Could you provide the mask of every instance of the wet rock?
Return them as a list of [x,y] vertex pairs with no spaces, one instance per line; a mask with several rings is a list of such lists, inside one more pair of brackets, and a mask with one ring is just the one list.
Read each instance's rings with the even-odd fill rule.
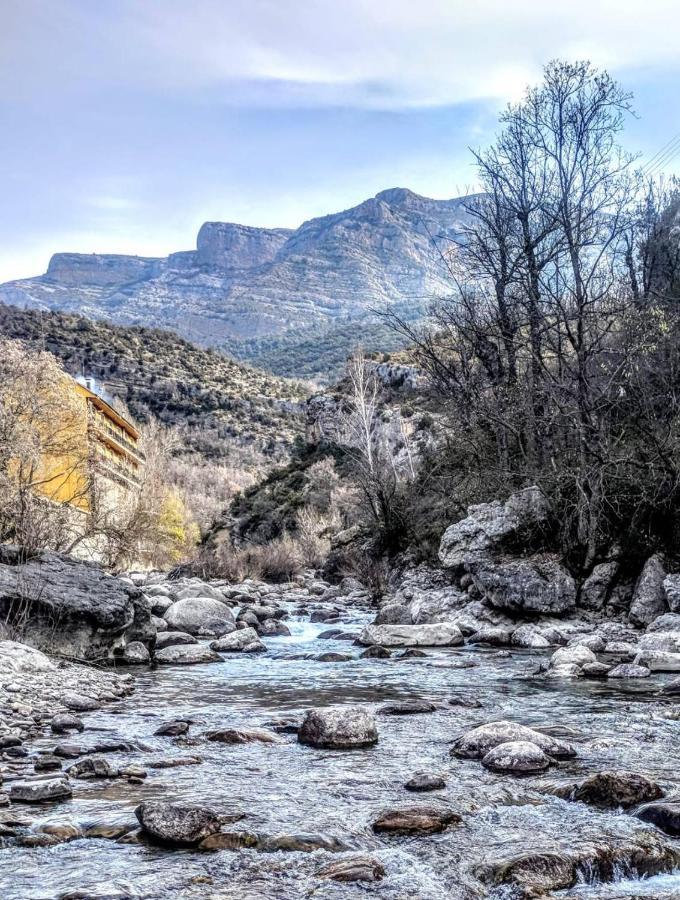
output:
[[602,808],[627,808],[659,799],[664,796],[664,792],[660,786],[645,776],[623,771],[600,772],[587,778],[580,784],[566,790],[567,799],[578,801]]
[[272,744],[281,742],[281,738],[276,734],[267,730],[258,728],[252,729],[222,729],[209,732],[205,735],[209,741],[230,744],[267,743]]
[[259,836],[254,833],[246,831],[219,831],[203,839],[198,846],[200,850],[209,851],[219,851],[223,850],[236,851],[242,849],[253,849],[257,847],[259,842]]
[[647,677],[651,674],[649,669],[643,666],[630,663],[625,663],[614,667],[608,673],[607,677],[613,679],[625,679],[642,678]]
[[325,850],[331,852],[342,852],[349,849],[346,843],[335,837],[320,834],[306,833],[297,833],[265,838],[261,838],[258,845],[260,850],[271,852],[281,851],[286,852],[313,852],[317,850]]
[[173,845],[196,845],[210,835],[219,831],[224,821],[223,817],[213,810],[208,808],[190,804],[155,801],[145,801],[136,808],[135,814],[144,832],[152,839],[162,843]]
[[386,659],[391,657],[392,655],[388,649],[378,645],[371,645],[359,655],[359,658],[373,658]]
[[122,777],[133,778],[138,781],[142,781],[146,778],[148,774],[145,769],[141,766],[133,764],[130,764],[119,769],[119,775]]
[[196,581],[179,587],[174,590],[174,595],[177,600],[192,599],[202,599],[206,598],[216,600],[214,601],[225,603],[225,598],[223,592],[218,588],[206,582]]
[[352,660],[354,657],[350,654],[331,651],[315,656],[316,661],[323,662],[344,662]]
[[408,700],[406,701],[396,702],[383,705],[378,711],[381,715],[387,715],[396,716],[429,713],[435,712],[437,708],[435,704],[429,701],[417,700]]
[[164,665],[189,665],[216,662],[223,660],[220,656],[210,648],[204,645],[197,644],[195,645],[175,645],[165,648],[157,653],[155,658],[158,663]]
[[83,834],[84,838],[111,840],[117,840],[122,837],[133,829],[132,825],[112,824],[100,823],[85,828]]
[[358,639],[360,644],[369,645],[378,644],[385,647],[406,646],[460,646],[463,642],[463,636],[458,626],[452,623],[439,623],[427,625],[370,625],[365,627]]
[[445,788],[446,784],[445,780],[440,776],[428,774],[417,774],[404,784],[405,789],[412,792],[428,792]]
[[98,700],[88,696],[68,691],[61,696],[61,703],[72,711],[81,712],[93,711],[99,709],[101,705]]
[[281,622],[274,619],[267,619],[259,623],[257,630],[261,636],[290,636],[291,633],[289,628]]
[[47,781],[15,782],[10,785],[9,794],[12,803],[27,803],[27,804],[68,800],[73,795],[67,780],[61,778]]
[[680,575],[676,574],[671,574],[666,576],[663,582],[663,587],[667,603],[671,613],[680,613]]
[[74,759],[87,753],[88,749],[85,745],[68,742],[61,742],[53,750],[53,755],[67,759]]
[[529,741],[520,740],[499,744],[489,751],[482,759],[482,766],[495,772],[514,774],[535,774],[546,770],[550,764],[550,759],[537,745]]
[[424,651],[417,648],[408,648],[402,652],[399,656],[400,659],[427,658],[428,654]]
[[109,761],[102,757],[96,756],[90,756],[77,762],[67,769],[67,773],[70,777],[79,779],[100,778],[109,779],[118,777],[119,771],[117,767],[112,765]]
[[654,555],[647,560],[635,586],[634,592],[629,614],[630,621],[639,626],[646,626],[659,616],[668,610],[664,585],[666,574],[662,558],[658,555]]
[[673,613],[665,613],[655,618],[647,627],[647,633],[664,632],[664,631],[675,632],[680,632],[680,613],[675,612]]
[[124,649],[123,656],[123,660],[126,664],[135,665],[149,664],[151,658],[147,647],[142,643],[138,641],[134,641],[127,644]]
[[634,814],[643,821],[653,824],[663,832],[674,837],[680,836],[680,801],[668,801],[660,803],[653,803],[645,806]]
[[416,806],[397,809],[386,812],[379,816],[372,824],[373,832],[397,835],[425,835],[443,832],[449,825],[461,823],[461,819],[459,815],[448,810],[425,806]]
[[573,645],[559,649],[551,656],[550,665],[551,674],[557,677],[569,677],[578,676],[581,672],[583,666],[597,662],[597,658],[593,652],[585,646],[581,645]]
[[190,724],[185,720],[174,720],[163,724],[153,732],[155,736],[166,736],[175,737],[186,734],[189,730]]
[[250,645],[258,646],[265,650],[265,646],[261,641],[255,629],[249,626],[242,629],[239,629],[215,641],[210,644],[211,649],[218,652],[238,652],[243,650]]
[[448,700],[449,705],[456,707],[457,706],[468,708],[482,708],[483,705],[481,701],[476,698],[463,695],[453,695]]
[[607,642],[601,634],[593,634],[580,636],[573,639],[568,642],[568,647],[578,646],[582,646],[587,648],[596,654],[599,653],[604,652]]
[[518,627],[512,632],[511,645],[531,649],[544,649],[550,647],[550,642],[541,631],[532,625],[525,624]]
[[50,723],[50,729],[55,734],[64,734],[73,731],[82,732],[84,729],[84,724],[80,718],[72,714],[66,713],[62,713],[54,716]]
[[36,757],[34,764],[34,769],[36,772],[55,771],[62,769],[62,763],[59,758],[51,754],[44,754]]
[[650,650],[645,650],[637,654],[634,661],[636,666],[645,666],[649,671],[670,672],[680,672],[680,653],[669,652]]
[[232,622],[217,618],[210,618],[206,620],[197,633],[198,637],[209,638],[219,638],[234,631],[236,626]]
[[562,565],[559,557],[549,554],[540,554],[535,556],[517,559],[489,560],[476,564],[473,574],[477,588],[493,607],[514,614],[522,613],[556,615],[575,610],[576,598],[575,581]]
[[675,632],[671,631],[659,631],[641,635],[637,644],[637,649],[639,652],[646,651],[661,651],[675,653],[680,651],[680,631]]
[[566,759],[576,756],[576,750],[569,744],[522,725],[507,721],[499,721],[480,726],[469,731],[456,741],[452,749],[452,754],[464,758],[475,758],[482,759],[489,751],[503,743],[516,742],[528,742],[536,745],[547,755],[557,759]]
[[17,838],[17,842],[20,846],[33,849],[49,847],[55,846],[63,842],[57,836],[40,833],[30,833],[21,835]]
[[170,758],[166,757],[146,761],[144,764],[147,768],[159,770],[187,766],[198,765],[202,763],[202,759],[197,756],[184,756],[182,757],[174,757]]
[[596,662],[588,663],[581,668],[581,675],[586,678],[595,679],[606,678],[611,670],[610,666],[604,663]]
[[378,740],[378,732],[374,718],[369,711],[361,707],[329,706],[308,711],[298,733],[299,743],[325,749],[353,749],[373,746]]
[[315,623],[321,623],[333,620],[338,618],[338,610],[314,610],[310,616],[310,622]]
[[680,694],[680,677],[672,681],[666,685],[662,689],[663,693],[671,695],[675,695]]
[[170,606],[164,615],[169,627],[174,630],[187,632],[196,635],[209,619],[215,619],[231,624],[236,627],[233,615],[229,607],[219,600],[208,597],[189,597],[179,600]]
[[44,825],[41,829],[42,833],[53,836],[61,843],[78,839],[83,837],[83,831],[79,826],[71,823],[56,823]]
[[625,641],[610,641],[605,644],[604,652],[610,655],[616,656],[623,660],[633,660],[637,653],[637,649],[635,645]]
[[384,868],[380,862],[374,858],[367,855],[358,855],[337,861],[325,866],[316,873],[318,877],[324,878],[345,883],[361,881],[366,882],[375,882],[383,879],[386,873]]
[[339,628],[335,628],[326,630],[317,635],[317,639],[335,639],[339,635],[343,633],[343,630]]
[[165,631],[157,635],[156,639],[155,650],[157,652],[171,646],[196,644],[197,642],[195,637],[185,632],[171,631]]
[[255,614],[249,610],[242,610],[237,617],[237,623],[240,627],[243,625],[254,628],[258,627],[259,620]]
[[512,633],[511,629],[497,626],[484,626],[474,633],[468,638],[468,643],[475,644],[487,644],[491,646],[508,646],[511,642],[511,637]]

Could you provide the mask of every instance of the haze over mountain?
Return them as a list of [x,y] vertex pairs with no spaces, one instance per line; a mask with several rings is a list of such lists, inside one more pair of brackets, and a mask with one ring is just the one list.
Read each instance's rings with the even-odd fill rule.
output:
[[[432,297],[450,291],[450,279],[442,255],[459,235],[466,216],[465,199],[431,200],[400,187],[382,192],[351,209],[307,221],[297,229],[264,229],[223,222],[206,222],[198,232],[196,250],[176,252],[162,258],[99,254],[55,253],[44,275],[0,284],[0,301],[24,307],[74,312],[120,324],[165,327],[204,345],[218,346],[286,374],[319,374],[336,365],[350,340],[358,338],[354,325],[366,322],[368,343],[390,341],[375,324],[375,310],[396,307],[406,316],[417,316]],[[295,351],[297,347],[309,347],[310,337],[320,347],[339,348],[329,359],[321,352],[312,362]]]

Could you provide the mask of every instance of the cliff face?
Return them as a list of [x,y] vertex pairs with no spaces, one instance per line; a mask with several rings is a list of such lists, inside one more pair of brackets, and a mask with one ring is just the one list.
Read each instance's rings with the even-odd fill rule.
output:
[[396,305],[402,310],[415,311],[435,295],[449,292],[451,285],[442,254],[450,250],[466,218],[465,200],[430,200],[400,188],[383,192],[352,209],[307,221],[296,230],[255,228],[223,222],[205,223],[199,231],[196,250],[174,253],[163,259],[92,254],[56,253],[45,275],[0,285],[0,301],[21,306],[75,312],[120,323],[168,327],[204,345],[225,346],[238,354],[241,342],[249,342],[239,355],[257,354],[258,342],[294,341],[325,330],[370,322],[374,310]]

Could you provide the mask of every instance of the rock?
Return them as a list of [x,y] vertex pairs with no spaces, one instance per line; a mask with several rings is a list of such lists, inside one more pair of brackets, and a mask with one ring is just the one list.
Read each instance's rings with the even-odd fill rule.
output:
[[74,824],[66,823],[45,824],[41,830],[44,833],[56,837],[60,842],[64,842],[77,839],[83,837],[83,833],[80,827]]
[[384,715],[408,715],[434,712],[437,708],[435,704],[429,701],[413,700],[404,701],[385,704],[377,711]]
[[659,785],[642,775],[622,771],[601,772],[588,777],[578,785],[568,791],[567,798],[603,808],[627,808],[658,799],[664,796],[664,792]]
[[496,626],[485,626],[472,634],[468,639],[468,643],[475,644],[487,644],[491,646],[508,646],[511,642],[512,629]]
[[675,695],[680,694],[680,677],[672,681],[664,686],[662,690],[664,694]]
[[155,650],[157,652],[171,646],[187,645],[196,644],[197,642],[196,638],[185,632],[169,631],[165,631],[157,635],[156,639]]
[[36,803],[68,800],[72,795],[71,788],[65,779],[61,778],[47,781],[14,782],[10,785],[9,794],[12,803]]
[[119,770],[103,757],[94,756],[90,756],[80,761],[79,761],[67,769],[67,773],[70,777],[79,779],[96,778],[117,778],[119,774]]
[[215,651],[220,652],[236,652],[241,651],[250,645],[260,646],[265,651],[266,649],[265,645],[261,642],[255,629],[251,627],[246,627],[232,632],[211,643],[210,648]]
[[680,651],[680,632],[669,632],[659,631],[641,635],[638,641],[637,648],[638,652],[647,651],[664,651],[674,653]]
[[463,642],[463,637],[457,625],[450,623],[440,623],[428,625],[369,625],[364,628],[358,640],[360,644],[369,645],[377,644],[388,647],[401,646],[460,646]]
[[634,814],[643,821],[653,824],[665,833],[674,837],[680,836],[680,801],[665,801],[667,802],[648,804]]
[[672,672],[680,672],[680,653],[669,652],[650,650],[644,650],[636,655],[633,663],[637,666],[646,667],[649,671]]
[[344,632],[341,628],[335,628],[326,630],[317,635],[317,639],[334,639]]
[[517,774],[533,774],[544,771],[549,767],[550,763],[548,756],[535,744],[529,741],[520,740],[499,744],[489,751],[482,759],[482,766],[495,772]]
[[67,759],[76,759],[88,752],[88,748],[83,745],[74,743],[64,742],[57,745],[54,749],[53,753],[55,756]]
[[211,809],[190,804],[155,801],[145,801],[136,808],[135,814],[144,832],[152,839],[162,843],[174,845],[196,845],[210,835],[219,831],[224,819]]
[[335,837],[320,834],[306,833],[280,835],[259,840],[258,848],[268,852],[302,852],[309,853],[319,850],[325,850],[329,852],[342,852],[349,849],[346,843]]
[[611,670],[610,666],[604,663],[596,662],[592,662],[584,665],[581,669],[581,675],[586,678],[597,679],[602,678],[606,678]]
[[281,743],[281,738],[275,733],[259,728],[251,729],[222,729],[208,732],[206,736],[209,741],[230,744],[266,743],[270,744],[277,743]]
[[145,664],[149,664],[151,658],[147,647],[142,643],[138,641],[134,641],[126,644],[123,654],[123,659],[126,664],[134,665]]
[[375,833],[383,833],[397,835],[425,835],[443,832],[450,824],[457,824],[461,822],[461,817],[451,811],[425,806],[417,806],[413,807],[405,807],[385,812],[374,821],[372,826]]
[[564,667],[573,665],[580,668],[587,664],[597,662],[597,658],[593,652],[585,646],[581,645],[574,645],[558,649],[552,656],[550,662],[551,669],[558,671]]
[[186,597],[175,602],[167,609],[164,615],[169,627],[174,630],[186,632],[193,635],[197,634],[208,621],[214,619],[236,627],[233,615],[229,607],[224,602],[208,597]]
[[480,592],[493,607],[515,614],[524,613],[558,615],[575,609],[576,599],[575,581],[562,565],[558,557],[550,554],[541,554],[526,558],[495,560],[485,560],[475,565],[473,576]]
[[189,730],[190,724],[185,720],[174,720],[163,724],[153,732],[155,736],[166,736],[175,737],[186,734]]
[[74,711],[81,712],[93,711],[99,709],[101,704],[94,698],[74,692],[68,691],[61,696],[61,703],[69,709]]
[[345,883],[358,881],[375,882],[383,879],[386,873],[384,868],[380,862],[374,858],[367,855],[357,855],[330,863],[317,871],[316,876]]
[[338,617],[338,610],[314,610],[310,616],[310,622],[315,623],[321,623],[337,619]]
[[252,612],[248,610],[242,610],[237,617],[237,624],[241,627],[242,623],[250,627],[256,628],[259,623],[257,616]]
[[613,679],[628,679],[648,677],[651,674],[649,669],[643,666],[630,663],[623,663],[611,669],[608,673],[607,677]]
[[403,651],[399,656],[400,659],[427,658],[428,654],[422,650],[415,648],[410,648]]
[[385,624],[394,625],[409,625],[414,623],[410,609],[410,603],[401,601],[393,601],[382,605],[375,619],[374,625],[381,625]]
[[336,652],[325,652],[327,653],[320,654],[314,657],[315,660],[321,662],[344,662],[352,660],[354,658],[351,654]]
[[222,658],[210,648],[204,645],[197,644],[195,645],[175,645],[167,647],[157,653],[155,657],[157,662],[164,665],[187,665],[216,662],[220,662]]
[[514,646],[531,649],[544,649],[550,646],[549,640],[534,626],[528,624],[524,624],[516,628],[512,633],[511,639],[510,643]]
[[210,851],[225,850],[235,851],[242,849],[253,849],[257,847],[259,842],[259,838],[257,834],[245,831],[219,831],[203,839],[198,846],[200,850]]
[[212,599],[225,605],[225,599],[224,595],[220,589],[203,581],[198,580],[177,588],[173,593],[177,601],[188,599]]
[[680,574],[670,574],[665,577],[663,583],[663,589],[668,607],[672,613],[680,613]]
[[647,627],[647,633],[651,633],[668,631],[673,632],[680,632],[680,613],[665,613],[655,618]]
[[619,569],[619,563],[615,559],[598,564],[594,567],[591,573],[582,584],[579,594],[579,606],[592,611],[602,611],[606,605]]
[[142,780],[146,778],[148,774],[144,768],[138,765],[130,764],[119,769],[119,775],[123,777],[132,778]]
[[378,743],[378,733],[374,717],[365,709],[361,707],[329,706],[308,711],[298,733],[298,743],[326,749],[352,749],[368,747]]
[[34,766],[34,770],[37,772],[62,770],[62,763],[59,758],[51,754],[42,754],[35,759]]
[[359,658],[374,658],[383,659],[390,658],[392,654],[384,647],[377,645],[371,645],[359,655]]
[[224,619],[214,618],[208,618],[203,624],[197,633],[199,637],[219,638],[234,631],[236,627],[234,623]]
[[0,644],[0,673],[32,673],[49,672],[56,669],[55,664],[42,652],[19,642],[3,640]]
[[635,586],[634,592],[629,614],[630,621],[639,626],[646,626],[659,616],[667,611],[666,595],[664,589],[664,581],[666,574],[662,559],[659,555],[654,555],[647,560]]
[[147,768],[159,770],[180,767],[198,765],[202,763],[202,759],[197,756],[186,756],[182,757],[177,757],[169,758],[165,757],[158,759],[146,761],[145,765]]
[[249,643],[244,647],[242,652],[245,654],[266,652],[267,649],[264,643],[258,640],[258,641]]
[[426,774],[417,774],[404,784],[405,789],[412,792],[427,792],[442,789],[446,787],[446,782],[441,776]]
[[67,713],[64,713],[55,715],[50,723],[51,731],[55,734],[63,734],[73,731],[82,732],[84,729],[84,724],[80,718],[74,715]]
[[633,660],[637,652],[636,646],[627,641],[610,641],[606,643],[604,651],[605,653],[619,657],[620,659]]
[[257,630],[261,636],[290,636],[290,630],[286,625],[279,621],[274,619],[267,619],[259,623]]
[[544,496],[537,487],[529,487],[510,496],[504,504],[497,501],[468,507],[467,517],[448,527],[442,538],[439,550],[439,558],[443,566],[454,568],[471,565],[508,544],[527,543],[538,530],[547,523],[548,506]]
[[586,647],[594,653],[599,653],[604,652],[607,642],[601,634],[592,634],[590,635],[580,636],[569,641],[568,647],[573,647],[577,646]]
[[517,742],[528,742],[535,745],[546,754],[557,759],[566,759],[576,756],[576,750],[569,744],[522,725],[507,721],[499,721],[480,726],[469,731],[456,741],[452,749],[452,754],[464,758],[475,758],[482,759],[490,750],[504,743]]

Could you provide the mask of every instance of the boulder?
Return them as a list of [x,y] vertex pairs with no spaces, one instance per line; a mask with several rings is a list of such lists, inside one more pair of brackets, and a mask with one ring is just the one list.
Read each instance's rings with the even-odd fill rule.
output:
[[258,847],[259,841],[259,836],[254,833],[246,831],[219,831],[203,839],[198,846],[200,850],[211,851],[223,850],[236,851],[242,849],[253,849]]
[[535,743],[523,740],[501,743],[491,749],[482,759],[482,766],[495,772],[517,774],[535,774],[546,770],[550,764],[550,759]]
[[568,790],[566,798],[602,808],[627,808],[659,799],[664,796],[664,792],[660,786],[645,776],[623,771],[601,772],[588,777],[583,782]]
[[207,597],[187,597],[172,604],[165,613],[164,617],[172,630],[182,631],[196,635],[209,619],[216,619],[231,624],[236,627],[232,612],[225,604],[215,599]]
[[592,611],[602,611],[606,605],[619,569],[619,564],[617,560],[612,560],[597,564],[581,586],[579,594],[579,606]]
[[517,742],[528,742],[535,745],[547,755],[557,759],[573,758],[576,754],[574,748],[569,744],[517,723],[506,721],[499,721],[480,726],[469,731],[456,741],[452,749],[452,754],[464,758],[473,758],[482,759],[490,750],[504,743]]
[[281,743],[281,738],[276,734],[261,728],[241,729],[229,728],[208,732],[206,736],[208,741],[234,745],[239,744],[262,743],[272,744]]
[[237,630],[214,641],[210,645],[211,649],[217,652],[238,652],[243,650],[250,645],[255,645],[266,651],[265,644],[261,641],[255,629],[249,626]]
[[572,667],[576,667],[576,674],[579,674],[584,665],[597,662],[597,658],[593,652],[585,646],[581,645],[574,645],[558,649],[552,656],[550,662],[550,667],[553,674],[569,676],[574,671]]
[[60,778],[47,781],[15,782],[10,785],[9,792],[10,799],[14,803],[36,803],[60,801],[69,799],[72,795],[71,787],[66,779]]
[[666,574],[662,558],[658,555],[654,555],[647,560],[635,586],[629,613],[630,622],[638,626],[646,626],[668,610],[664,585]]
[[359,658],[373,658],[384,659],[391,658],[391,652],[382,646],[376,645],[371,645],[359,655]]
[[525,558],[506,558],[499,560],[485,560],[475,565],[472,573],[476,584],[481,593],[492,606],[513,614],[536,614],[557,615],[574,610],[576,603],[576,589],[574,580],[562,565],[558,557],[551,554],[541,554]]
[[164,631],[156,636],[155,651],[157,652],[168,647],[173,646],[195,644],[197,643],[196,638],[186,632],[170,631]]
[[643,821],[650,823],[654,825],[665,833],[674,837],[680,836],[680,801],[667,801],[659,803],[652,803],[643,807],[634,814]]
[[634,661],[635,665],[646,667],[649,671],[670,672],[680,672],[680,653],[657,650],[643,650],[635,657]]
[[258,633],[262,636],[290,636],[291,634],[290,629],[283,623],[275,619],[271,618],[260,622],[257,628]]
[[373,823],[373,832],[378,833],[409,836],[414,835],[425,835],[443,832],[449,825],[461,823],[461,819],[459,815],[448,810],[427,806],[412,806],[388,811],[380,815]]
[[56,665],[43,653],[25,644],[13,641],[3,640],[0,644],[0,673],[4,674],[17,673],[24,673],[28,674],[49,672],[57,669]]
[[258,849],[268,852],[296,852],[311,853],[317,850],[324,850],[330,852],[342,852],[349,849],[348,845],[339,838],[322,834],[304,833],[284,834],[260,839],[258,843]]
[[647,667],[638,665],[631,663],[623,663],[609,670],[607,677],[614,679],[628,679],[648,677],[651,673]]
[[156,662],[163,665],[187,665],[216,662],[222,661],[222,657],[207,646],[199,644],[194,645],[175,645],[167,647],[155,654]]
[[150,663],[151,657],[148,649],[141,641],[132,641],[125,645],[122,658],[125,663],[129,665],[141,665]]
[[206,598],[213,599],[224,604],[227,602],[222,590],[208,583],[196,580],[178,587],[174,591],[174,596],[176,600],[199,598]]
[[394,625],[404,625],[413,623],[413,619],[411,614],[409,601],[401,599],[391,601],[382,605],[379,610],[375,619],[375,625],[381,625],[385,624]]
[[69,709],[76,712],[83,712],[94,711],[100,708],[100,702],[94,698],[89,696],[72,691],[67,691],[60,696],[61,703]]
[[54,716],[50,722],[50,729],[55,734],[64,734],[73,731],[82,732],[84,729],[84,724],[80,718],[70,713],[62,713]]
[[446,788],[446,782],[441,776],[428,774],[416,774],[403,785],[405,789],[412,792],[428,792]]
[[331,706],[309,710],[298,732],[298,743],[326,749],[353,749],[369,747],[377,743],[378,733],[375,720],[371,713],[362,707]]
[[499,626],[484,626],[469,636],[468,642],[472,644],[486,644],[492,646],[508,646],[511,642],[512,629]]
[[173,845],[195,845],[210,835],[219,831],[224,819],[211,809],[195,805],[160,801],[145,801],[136,808],[135,814],[144,832],[151,838],[161,843]]
[[166,736],[175,737],[184,735],[189,731],[190,723],[185,720],[173,720],[160,725],[154,732],[154,736]]
[[672,613],[680,613],[680,574],[670,574],[665,577],[663,583],[663,589],[668,607]]
[[318,877],[345,883],[361,881],[366,882],[375,882],[383,879],[386,873],[381,863],[373,857],[364,854],[348,857],[331,863],[316,871]]
[[51,552],[37,553],[28,557],[16,548],[5,546],[0,549],[0,620],[21,625],[22,637],[25,643],[49,653],[77,659],[102,659],[132,640],[150,644],[156,635],[151,623],[151,612],[139,589],[132,584],[108,574],[96,565]]
[[437,708],[435,704],[429,701],[417,700],[408,700],[404,701],[391,703],[386,704],[379,708],[378,713],[385,715],[398,716],[429,713],[434,712]]
[[550,646],[550,642],[538,628],[532,625],[525,624],[518,627],[512,632],[511,643],[514,646],[530,649],[545,649]]
[[611,667],[605,663],[595,662],[588,663],[583,666],[580,673],[582,677],[593,679],[596,679],[608,677]]
[[111,764],[108,760],[103,757],[95,756],[89,756],[84,759],[77,762],[67,769],[67,773],[70,777],[79,779],[100,778],[104,778],[109,779],[118,777],[119,773],[118,767]]
[[316,661],[323,662],[345,662],[355,658],[350,654],[330,651],[315,656]]
[[441,623],[428,625],[369,625],[364,628],[358,639],[360,644],[367,645],[378,644],[385,647],[408,646],[460,646],[463,642],[463,637],[457,625],[450,623]]
[[680,613],[665,613],[655,618],[646,628],[647,633],[664,632],[680,632]]
[[512,494],[504,504],[496,501],[468,507],[467,517],[448,527],[442,538],[439,550],[439,558],[443,566],[454,568],[475,564],[492,552],[511,545],[528,543],[547,523],[549,510],[544,496],[538,487],[533,486]]

